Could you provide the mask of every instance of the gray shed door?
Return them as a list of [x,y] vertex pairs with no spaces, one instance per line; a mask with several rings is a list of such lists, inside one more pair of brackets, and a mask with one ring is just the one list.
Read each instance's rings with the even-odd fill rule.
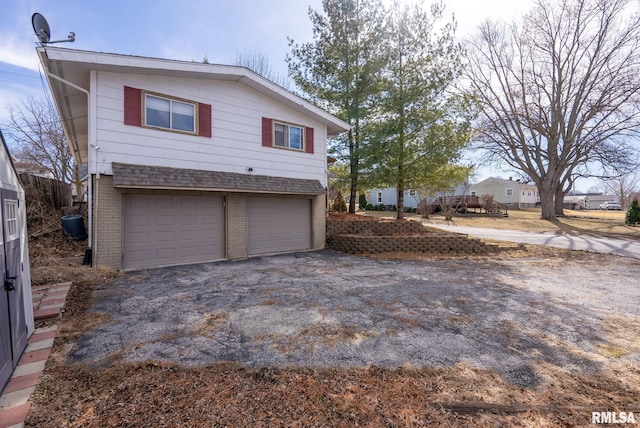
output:
[[311,249],[311,200],[307,199],[253,197],[248,199],[248,251],[249,255],[286,252]]
[[0,189],[0,222],[1,234],[0,257],[2,277],[2,285],[0,295],[0,393],[17,364],[27,344],[28,339],[24,306],[24,296],[22,279],[23,271],[21,256],[21,221],[19,200],[17,191],[5,189]]
[[216,260],[225,258],[225,232],[223,196],[146,195],[131,195],[125,195],[124,224],[124,267],[129,269],[165,266]]

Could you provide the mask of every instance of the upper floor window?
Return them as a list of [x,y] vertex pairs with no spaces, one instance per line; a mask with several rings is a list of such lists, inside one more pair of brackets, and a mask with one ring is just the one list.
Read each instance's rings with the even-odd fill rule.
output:
[[506,191],[506,196],[513,196],[513,189],[511,188],[507,188]]
[[297,126],[274,122],[274,146],[299,150],[303,150],[304,144],[304,128]]
[[409,196],[415,197],[416,195],[416,190],[414,189],[410,189],[408,192]]
[[195,133],[196,125],[196,104],[148,94],[145,94],[145,125],[149,126],[162,128],[191,133]]
[[124,124],[139,127],[147,127],[165,130],[169,130],[206,137],[212,137],[212,122],[211,105],[148,92],[135,88],[124,86]]
[[290,149],[310,153],[314,153],[314,129],[311,127],[305,127],[278,121],[270,118],[262,117],[262,146],[267,147],[272,147]]

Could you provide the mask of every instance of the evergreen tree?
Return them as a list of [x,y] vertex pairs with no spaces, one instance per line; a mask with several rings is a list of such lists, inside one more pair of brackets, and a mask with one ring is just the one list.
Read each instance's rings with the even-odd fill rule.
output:
[[362,211],[363,210],[366,208],[367,203],[366,199],[366,195],[364,193],[360,193],[359,196],[359,207]]
[[636,223],[640,223],[640,207],[638,199],[634,199],[631,204],[626,214],[625,224],[630,225],[635,225]]
[[[362,149],[366,142],[371,115],[380,87],[378,83],[383,64],[380,50],[384,36],[384,19],[383,8],[379,0],[323,0],[324,13],[308,10],[313,27],[315,42],[299,45],[290,39],[291,54],[286,57],[290,76],[310,100],[351,125],[351,129],[333,142],[331,155],[349,164],[350,182],[350,201],[355,201],[361,167]],[[356,204],[352,203],[349,207],[349,212],[354,213]]]
[[[390,11],[385,44],[385,77],[382,95],[377,113],[376,134],[367,150],[367,176],[373,185],[395,187],[397,191],[397,219],[403,219],[404,189],[423,187],[431,181],[439,181],[438,174],[448,165],[457,160],[461,150],[468,142],[471,134],[469,96],[454,91],[453,84],[461,73],[463,51],[454,39],[455,23],[447,23],[440,30],[436,27],[443,17],[443,4],[433,5],[429,14],[420,5],[404,6],[395,3]],[[458,175],[465,177],[467,170],[461,167]],[[445,169],[450,173],[457,168],[451,166]]]

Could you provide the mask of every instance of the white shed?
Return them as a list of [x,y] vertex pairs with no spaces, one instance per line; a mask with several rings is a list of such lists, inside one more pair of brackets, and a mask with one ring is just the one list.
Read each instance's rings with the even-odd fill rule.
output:
[[2,271],[2,288],[0,292],[0,392],[4,388],[26,347],[28,338],[34,332],[34,323],[28,250],[25,199],[25,195],[8,150],[4,137],[0,131],[1,140],[0,150],[0,264]]

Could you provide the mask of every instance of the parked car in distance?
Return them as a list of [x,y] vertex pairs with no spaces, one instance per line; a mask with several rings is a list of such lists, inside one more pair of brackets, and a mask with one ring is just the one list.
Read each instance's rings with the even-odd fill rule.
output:
[[608,201],[603,203],[599,206],[600,211],[601,210],[621,210],[622,208],[620,204],[616,202],[612,201]]

